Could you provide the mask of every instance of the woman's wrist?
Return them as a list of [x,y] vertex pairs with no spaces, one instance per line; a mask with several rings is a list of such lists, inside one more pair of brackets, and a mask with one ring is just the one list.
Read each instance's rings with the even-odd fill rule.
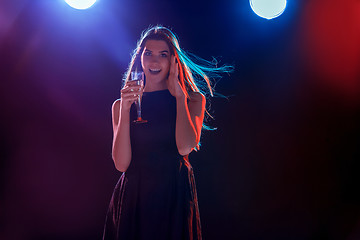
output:
[[184,102],[186,98],[185,94],[182,94],[178,96],[175,96],[176,100],[179,101],[183,101]]
[[120,105],[120,110],[121,114],[125,114],[130,113],[131,106],[129,107],[124,107],[124,105]]
[[176,99],[179,100],[185,100],[186,98],[186,96],[184,92],[182,91],[181,91],[177,92],[177,94],[175,96]]

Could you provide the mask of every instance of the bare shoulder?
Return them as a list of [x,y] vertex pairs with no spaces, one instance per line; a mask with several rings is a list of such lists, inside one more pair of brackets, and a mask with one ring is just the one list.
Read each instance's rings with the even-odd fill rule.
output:
[[113,102],[112,106],[112,110],[113,109],[120,106],[121,99],[117,99]]
[[198,102],[202,103],[206,101],[206,99],[204,95],[202,93],[198,92],[190,92],[189,94],[190,100],[188,101],[193,102]]
[[118,118],[120,110],[120,107],[121,99],[118,99],[114,101],[112,105],[112,113],[113,117]]
[[119,119],[120,108],[120,104],[121,100],[119,99],[117,99],[117,101],[116,99],[112,105],[112,114],[113,124],[114,128],[118,123]]

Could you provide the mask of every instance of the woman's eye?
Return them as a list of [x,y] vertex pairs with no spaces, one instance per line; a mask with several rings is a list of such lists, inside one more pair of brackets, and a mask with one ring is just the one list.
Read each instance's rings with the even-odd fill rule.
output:
[[144,55],[147,56],[151,56],[151,52],[145,52]]
[[165,57],[166,59],[167,55],[168,54],[161,54],[161,57]]

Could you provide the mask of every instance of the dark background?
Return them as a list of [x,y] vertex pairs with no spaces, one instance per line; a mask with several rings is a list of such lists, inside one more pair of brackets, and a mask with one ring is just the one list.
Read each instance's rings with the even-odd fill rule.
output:
[[179,37],[181,46],[186,50],[208,60],[214,56],[223,64],[232,64],[236,70],[217,83],[216,90],[229,98],[212,98],[212,110],[215,120],[208,123],[219,130],[203,132],[201,151],[190,155],[196,178],[204,239],[339,239],[353,240],[360,239],[359,149],[360,59],[360,2],[356,0],[289,0],[285,13],[274,20],[266,20],[254,15],[247,0],[204,1],[126,0],[100,0],[91,8],[85,11],[73,10],[63,0],[0,0],[0,157],[0,239],[11,240],[46,239],[100,239],[107,209],[113,188],[120,175],[114,168],[111,157],[112,130],[111,123],[111,104],[119,95],[122,77],[141,32],[150,25],[161,24],[172,28]]

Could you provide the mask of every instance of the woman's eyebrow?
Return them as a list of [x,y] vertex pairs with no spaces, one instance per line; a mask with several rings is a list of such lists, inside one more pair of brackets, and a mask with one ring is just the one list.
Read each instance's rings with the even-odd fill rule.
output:
[[[161,50],[163,51],[159,51],[159,53],[169,53],[169,51],[167,50]],[[152,50],[145,48],[145,51],[152,52],[154,52]]]

